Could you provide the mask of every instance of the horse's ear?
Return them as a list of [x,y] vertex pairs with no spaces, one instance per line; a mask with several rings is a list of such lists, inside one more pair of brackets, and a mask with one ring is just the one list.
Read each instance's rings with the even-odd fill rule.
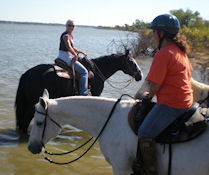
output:
[[42,97],[46,99],[49,99],[49,94],[47,89],[44,89],[44,91]]
[[130,49],[126,49],[125,51],[125,55],[128,56],[130,51],[128,50]]
[[44,109],[46,110],[48,106],[47,103],[46,99],[42,97],[40,97],[39,102]]
[[48,89],[44,89],[44,91],[42,97],[40,97],[39,101],[42,107],[46,110],[48,106],[47,103],[47,101],[45,100],[49,99],[49,94],[47,90]]

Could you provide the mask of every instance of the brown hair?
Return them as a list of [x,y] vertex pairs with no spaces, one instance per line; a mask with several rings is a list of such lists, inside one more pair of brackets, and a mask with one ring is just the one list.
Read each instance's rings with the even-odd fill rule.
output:
[[[175,34],[171,34],[164,30],[163,29],[164,35],[164,37],[162,39],[166,38],[169,39],[179,47],[181,51],[185,53],[186,54],[188,54],[190,51],[190,47],[187,41],[187,39],[185,35],[179,33]],[[161,30],[158,30],[158,34],[160,31]],[[159,33],[158,36],[160,35]]]
[[179,33],[178,33],[171,39],[180,49],[180,50],[187,54],[190,52],[190,47],[188,43],[187,44],[187,40],[186,36]]

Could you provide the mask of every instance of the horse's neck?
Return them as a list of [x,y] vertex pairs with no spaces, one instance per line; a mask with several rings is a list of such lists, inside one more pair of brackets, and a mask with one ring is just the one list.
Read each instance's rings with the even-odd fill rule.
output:
[[105,77],[107,79],[111,76],[116,72],[119,70],[121,70],[122,59],[120,57],[112,56],[105,56],[107,57],[103,57],[95,59],[92,60],[96,65]]
[[209,93],[209,85],[204,84],[197,81],[192,78],[191,79],[191,84],[193,91],[194,101],[197,101],[205,99],[208,95]]
[[191,84],[194,88],[195,87],[203,89],[209,90],[209,85],[207,85],[203,83],[197,81],[192,78],[191,79]]
[[109,100],[101,98],[91,97],[84,98],[74,97],[69,97],[67,98],[61,98],[54,101],[56,101],[55,105],[51,106],[49,109],[49,115],[50,115],[56,120],[60,120],[58,121],[62,124],[70,124],[75,127],[79,128],[93,136],[96,137],[104,124],[108,116],[110,111],[116,100],[110,99]]

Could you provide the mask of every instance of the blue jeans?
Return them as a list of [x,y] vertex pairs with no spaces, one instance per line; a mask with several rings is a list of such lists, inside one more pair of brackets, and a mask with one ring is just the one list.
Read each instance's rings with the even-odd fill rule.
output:
[[148,114],[145,118],[140,127],[138,131],[138,136],[141,138],[154,138],[157,136],[165,129],[174,121],[188,109],[179,109],[171,107],[161,104],[156,104]]
[[[76,61],[74,63],[75,72],[76,71],[78,72],[80,76],[79,85],[79,89],[80,95],[84,95],[88,94],[88,72],[87,70],[80,62]],[[73,56],[68,52],[63,51],[59,51],[59,53],[58,58],[59,58],[66,62],[68,66],[72,67],[72,60]]]
[[[76,61],[74,63],[75,72],[76,71],[80,74],[79,85],[79,89],[80,95],[84,95],[88,94],[88,72],[87,70],[80,62]],[[72,64],[71,62],[71,66],[72,68]]]

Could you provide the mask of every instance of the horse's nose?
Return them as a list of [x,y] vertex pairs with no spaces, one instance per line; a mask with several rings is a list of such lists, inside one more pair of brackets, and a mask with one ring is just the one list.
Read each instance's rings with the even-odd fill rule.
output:
[[135,80],[138,81],[142,80],[143,74],[141,73],[137,73],[135,77]]
[[31,144],[28,144],[28,149],[31,153],[36,154],[37,154],[41,153],[42,149],[42,144],[33,143],[29,143]]

